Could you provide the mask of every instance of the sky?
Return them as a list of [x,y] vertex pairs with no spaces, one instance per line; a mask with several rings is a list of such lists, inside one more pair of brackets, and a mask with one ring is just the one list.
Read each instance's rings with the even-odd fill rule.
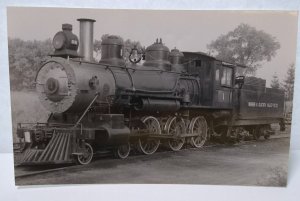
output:
[[262,68],[258,70],[256,75],[267,80],[268,86],[275,72],[281,81],[285,78],[287,69],[290,64],[295,63],[296,55],[297,23],[298,13],[290,11],[194,11],[138,10],[114,10],[94,9],[42,8],[10,7],[7,9],[8,27],[8,36],[12,38],[19,38],[25,40],[42,40],[53,37],[56,32],[60,31],[62,23],[69,23],[73,25],[73,32],[78,36],[79,30],[79,25],[78,18],[91,18],[96,20],[94,30],[94,39],[100,39],[103,34],[110,34],[119,35],[125,39],[130,39],[136,41],[140,41],[143,46],[148,46],[152,44],[156,38],[162,38],[164,44],[171,49],[175,47],[182,51],[198,51],[207,52],[207,44],[216,39],[221,35],[235,29],[239,24],[244,23],[270,34],[278,40],[281,46],[276,55],[270,62],[264,62]]

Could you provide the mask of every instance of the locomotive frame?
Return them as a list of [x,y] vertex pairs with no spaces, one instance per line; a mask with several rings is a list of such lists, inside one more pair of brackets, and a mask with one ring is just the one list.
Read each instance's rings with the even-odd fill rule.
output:
[[[194,147],[201,148],[208,139],[217,137],[225,141],[238,141],[248,137],[257,139],[261,136],[267,138],[273,133],[269,124],[278,123],[284,130],[283,115],[284,95],[283,91],[266,88],[264,80],[257,78],[246,78],[242,76],[235,78],[236,69],[243,66],[222,61],[200,52],[181,52],[176,49],[171,51],[159,40],[147,48],[143,65],[136,64],[142,59],[130,60],[132,64],[126,64],[122,57],[123,42],[117,36],[110,36],[102,42],[102,57],[99,63],[94,61],[92,55],[93,33],[93,24],[96,20],[88,19],[77,19],[80,23],[80,41],[72,32],[72,26],[68,24],[63,24],[63,30],[55,35],[53,42],[55,49],[51,59],[44,62],[37,73],[36,86],[41,101],[46,108],[52,112],[46,123],[29,124],[19,123],[17,133],[26,143],[22,165],[70,163],[76,161],[80,164],[87,164],[91,162],[94,152],[105,150],[112,150],[116,156],[123,159],[127,157],[133,147],[147,155],[152,154],[158,149],[160,145],[164,145],[174,151],[178,151],[186,144],[190,144]],[[80,49],[77,54],[78,44]]]

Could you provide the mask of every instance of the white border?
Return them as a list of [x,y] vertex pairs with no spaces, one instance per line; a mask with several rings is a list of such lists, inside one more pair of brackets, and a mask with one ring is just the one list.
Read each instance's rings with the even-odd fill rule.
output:
[[78,0],[74,1],[48,0],[44,1],[36,0],[2,0],[0,3],[0,53],[0,121],[0,200],[13,200],[30,201],[41,200],[45,201],[66,200],[129,200],[203,200],[241,200],[245,201],[250,200],[270,200],[274,201],[293,200],[299,200],[300,194],[299,188],[300,180],[300,129],[296,122],[299,122],[300,112],[300,107],[295,103],[300,103],[300,86],[299,81],[300,77],[299,60],[299,41],[297,47],[296,77],[293,116],[293,121],[290,160],[290,170],[288,188],[269,188],[257,187],[223,186],[191,185],[71,185],[61,186],[25,188],[19,189],[14,186],[13,173],[11,125],[9,81],[7,45],[7,29],[6,6],[47,7],[66,7],[89,8],[158,9],[189,10],[254,10],[299,10],[299,0],[248,0],[209,0],[203,1],[189,0],[167,0],[163,1],[153,0],[104,0],[100,1],[92,0]]

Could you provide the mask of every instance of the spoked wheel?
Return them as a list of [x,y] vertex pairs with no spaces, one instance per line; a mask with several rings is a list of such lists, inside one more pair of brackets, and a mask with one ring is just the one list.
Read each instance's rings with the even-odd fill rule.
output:
[[169,146],[171,150],[176,151],[180,150],[184,144],[185,142],[185,138],[181,138],[180,136],[185,133],[185,123],[183,119],[178,117],[174,117],[170,119],[169,119],[166,125],[167,129],[166,130],[168,135],[175,137],[176,138],[168,140],[168,146]]
[[121,145],[114,150],[114,153],[117,158],[124,159],[128,157],[129,156],[131,147],[130,148],[130,143],[128,142],[127,144]]
[[[148,155],[152,154],[158,149],[160,142],[160,140],[158,139],[146,137],[144,138],[140,138],[138,141],[138,149],[144,154]],[[154,117],[153,116],[149,116],[145,118],[143,118],[142,122],[145,124],[146,128],[149,133],[154,134],[160,135],[161,134],[161,130],[159,121]]]
[[270,138],[270,134],[268,132],[269,128],[268,125],[263,125],[265,126],[261,126],[259,129],[260,135],[264,137],[265,140],[266,138],[266,140]]
[[207,139],[207,123],[204,117],[203,116],[199,116],[197,117],[192,119],[191,124],[190,122],[189,130],[191,134],[197,134],[197,136],[193,137],[191,137],[191,142],[192,146],[196,147],[197,148],[201,148],[205,143]]
[[253,139],[257,141],[257,139],[258,141],[260,137],[259,128],[257,127],[253,129],[253,134],[252,132]]
[[77,156],[77,162],[82,165],[85,165],[90,163],[93,157],[93,149],[91,145],[87,143],[85,143],[84,146],[84,150],[83,154]]

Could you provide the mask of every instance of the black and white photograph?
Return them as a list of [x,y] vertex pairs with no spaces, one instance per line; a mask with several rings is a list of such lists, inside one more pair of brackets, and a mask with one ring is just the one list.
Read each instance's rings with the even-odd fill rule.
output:
[[182,184],[286,187],[288,182],[288,170],[294,89],[298,22],[298,11],[234,10],[148,10],[30,7],[7,7],[7,27],[13,144],[15,186],[78,184]]

